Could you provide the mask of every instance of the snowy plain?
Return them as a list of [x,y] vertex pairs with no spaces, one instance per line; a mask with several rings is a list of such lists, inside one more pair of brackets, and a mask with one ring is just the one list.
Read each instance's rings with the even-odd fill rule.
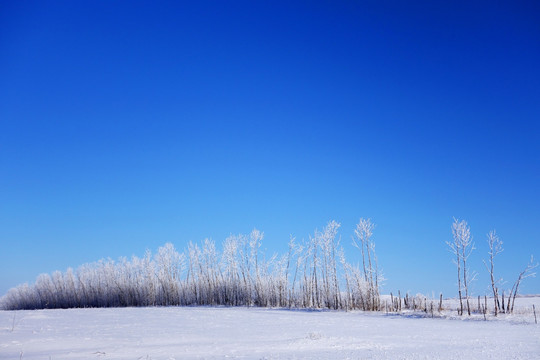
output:
[[[460,319],[450,314],[433,318],[421,312],[396,314],[381,312],[377,313],[256,308],[198,307],[149,307],[145,308],[116,308],[16,311],[0,311],[0,359],[224,359],[228,358],[239,359],[540,359],[540,325],[536,325],[531,312],[485,320],[479,315]],[[539,298],[522,300],[526,304],[538,303]]]

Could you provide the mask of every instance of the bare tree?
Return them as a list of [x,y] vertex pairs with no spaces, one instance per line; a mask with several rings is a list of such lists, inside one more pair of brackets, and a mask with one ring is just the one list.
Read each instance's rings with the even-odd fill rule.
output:
[[[460,307],[458,312],[461,316],[463,313],[462,288],[461,281],[461,257],[460,244],[455,235],[453,242],[446,242],[449,247],[451,251],[455,256],[454,262],[456,266],[457,270],[457,276],[458,294],[460,305]],[[454,232],[454,227],[453,230]]]
[[[375,250],[374,243],[370,240],[375,226],[371,221],[371,219],[365,219],[361,218],[356,226],[355,232],[355,237],[353,237],[353,246],[361,250],[364,276],[364,280],[368,285],[368,290],[369,306],[370,310],[377,310],[379,306],[378,271],[373,265],[372,260],[376,261]],[[366,265],[366,257],[367,259],[367,268]]]
[[460,221],[454,218],[452,226],[453,241],[447,243],[455,257],[456,255],[455,263],[457,267],[458,287],[458,292],[460,303],[459,315],[463,315],[463,301],[462,290],[465,289],[466,293],[467,306],[469,315],[470,315],[470,308],[468,300],[468,294],[466,278],[466,258],[470,255],[470,251],[467,251],[470,244],[470,229],[464,220]]
[[487,240],[489,248],[489,265],[484,261],[486,268],[490,274],[491,285],[493,294],[494,302],[494,310],[495,316],[497,316],[499,308],[498,293],[498,289],[496,285],[501,280],[495,280],[494,271],[494,260],[495,256],[503,251],[502,242],[496,234],[495,230],[491,230],[487,235],[488,239]]
[[[532,271],[540,265],[534,262],[533,256],[531,255],[530,261],[526,267],[519,275],[510,292],[510,293],[507,305],[507,311],[512,313],[514,308],[515,299],[517,295],[519,286],[522,280],[529,277],[535,277],[536,273]],[[510,306],[510,301],[512,303]]]
[[322,268],[322,277],[324,292],[325,307],[337,309],[340,295],[338,280],[337,282],[337,274],[336,249],[339,245],[339,239],[336,239],[340,224],[335,221],[330,221],[321,233],[316,232],[315,236],[319,238],[318,244],[321,248]]
[[262,301],[261,286],[261,279],[259,261],[259,249],[261,245],[264,235],[262,232],[256,229],[253,229],[250,235],[250,239],[249,243],[250,249],[250,260],[253,266],[254,266],[255,276],[254,275],[255,283],[256,303],[260,306]]
[[310,235],[310,243],[312,258],[312,265],[311,280],[310,282],[312,287],[310,291],[312,300],[312,302],[316,308],[320,307],[319,296],[319,287],[318,282],[319,265],[320,267],[318,256],[319,238],[316,230],[315,236],[311,237]]
[[468,314],[469,316],[471,314],[468,287],[469,283],[474,280],[476,274],[468,272],[467,263],[468,259],[474,249],[474,244],[473,244],[469,226],[466,221],[463,220],[459,221],[454,218],[454,222],[452,226],[453,240],[452,242],[447,242],[447,244],[456,257],[455,262],[457,266],[458,284],[458,291],[460,302],[460,315],[463,315],[463,302],[462,289],[465,290],[465,296]]
[[373,232],[374,226],[369,219],[365,220],[366,219],[361,218],[356,226],[354,233],[356,238],[353,237],[353,245],[357,248],[361,250],[364,278],[367,283],[369,279],[368,272],[366,266],[366,253],[365,249],[369,250],[367,244]]

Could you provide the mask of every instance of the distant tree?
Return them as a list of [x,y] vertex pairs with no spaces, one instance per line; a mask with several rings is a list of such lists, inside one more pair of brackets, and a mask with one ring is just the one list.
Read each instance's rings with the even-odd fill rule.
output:
[[470,229],[466,221],[454,219],[454,222],[452,226],[453,240],[452,242],[447,242],[447,244],[450,248],[452,252],[456,257],[455,263],[457,267],[458,285],[458,292],[460,303],[460,315],[463,315],[463,302],[462,289],[465,290],[465,296],[468,314],[471,315],[470,307],[468,285],[474,278],[474,273],[471,277],[469,271],[468,273],[467,261],[471,253],[474,249],[471,236]]
[[526,267],[518,276],[514,284],[510,293],[511,298],[509,297],[507,305],[507,311],[512,313],[514,308],[515,299],[518,293],[518,289],[520,284],[522,280],[529,277],[533,277],[537,274],[532,271],[540,265],[534,262],[533,256],[531,255],[530,261]]
[[496,234],[495,230],[491,230],[487,235],[488,239],[487,240],[489,248],[489,264],[484,261],[484,264],[490,275],[491,285],[493,294],[494,304],[494,310],[495,316],[497,316],[499,308],[498,293],[498,289],[496,285],[501,280],[495,280],[494,269],[494,257],[503,251],[502,242]]
[[322,281],[324,305],[325,307],[337,309],[340,302],[340,297],[339,284],[337,278],[337,269],[336,252],[339,245],[339,239],[337,239],[337,234],[340,224],[335,221],[330,221],[322,232],[316,232],[314,236],[318,238],[317,242],[321,249],[321,259],[322,265],[321,269],[322,275]]
[[262,287],[261,276],[261,270],[259,260],[259,250],[261,246],[264,235],[262,232],[254,228],[250,234],[249,246],[250,248],[250,261],[253,268],[255,272],[254,276],[255,282],[254,286],[255,292],[255,301],[256,305],[260,306],[263,301]]
[[368,288],[369,310],[379,310],[379,296],[378,279],[379,277],[375,252],[375,245],[371,239],[375,225],[371,221],[371,219],[365,219],[361,218],[356,226],[352,244],[361,251],[362,257],[363,272],[364,282],[368,284]]
[[184,255],[177,252],[172,243],[166,243],[165,245],[159,248],[157,253],[155,256],[155,261],[157,268],[157,276],[160,287],[161,301],[166,305],[179,305],[179,285],[180,285],[179,281],[184,265]]

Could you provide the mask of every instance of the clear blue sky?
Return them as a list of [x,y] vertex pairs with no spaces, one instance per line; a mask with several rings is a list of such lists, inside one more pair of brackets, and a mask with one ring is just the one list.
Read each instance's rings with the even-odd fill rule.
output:
[[[510,284],[532,254],[540,258],[540,4],[536,1],[480,2],[305,1],[301,2],[225,1],[156,2],[118,1],[2,1],[0,5],[0,293],[22,282],[32,282],[39,273],[60,270],[108,257],[139,255],[170,241],[180,250],[190,242],[211,238],[219,243],[231,233],[246,233],[255,227],[265,232],[263,246],[269,252],[285,252],[289,234],[304,238],[333,219],[342,223],[341,237],[351,263],[360,259],[350,244],[354,226],[360,217],[370,217],[377,225],[374,236],[380,264],[387,279],[383,291],[456,294],[455,268],[444,241],[450,241],[452,217],[468,220],[478,249],[469,262],[480,275],[473,288],[475,294],[485,294],[489,284],[481,259],[487,257],[486,234],[496,228],[506,247],[497,262],[499,273]],[[523,293],[540,293],[539,277],[523,283]]]

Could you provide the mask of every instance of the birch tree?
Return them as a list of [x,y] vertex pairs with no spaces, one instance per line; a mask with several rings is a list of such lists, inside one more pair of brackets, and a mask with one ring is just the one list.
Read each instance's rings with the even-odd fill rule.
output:
[[495,280],[494,269],[494,257],[503,251],[502,242],[496,234],[495,230],[488,232],[487,239],[489,250],[489,264],[484,261],[484,264],[490,275],[491,285],[493,295],[494,303],[494,313],[497,317],[499,308],[498,293],[497,283],[501,280]]
[[371,239],[375,225],[371,221],[371,219],[365,219],[361,218],[356,226],[352,244],[361,251],[364,280],[368,285],[368,292],[369,306],[370,310],[377,310],[379,306],[378,271],[377,267],[372,264],[376,261],[375,250],[375,246]]
[[462,289],[465,290],[465,298],[467,307],[468,315],[471,314],[469,298],[469,284],[474,278],[474,274],[470,273],[467,267],[467,261],[469,257],[474,249],[474,244],[473,244],[469,226],[466,221],[454,219],[454,222],[452,226],[453,242],[446,242],[456,257],[457,272],[458,278],[458,291],[460,303],[460,315],[463,315],[463,304]]

